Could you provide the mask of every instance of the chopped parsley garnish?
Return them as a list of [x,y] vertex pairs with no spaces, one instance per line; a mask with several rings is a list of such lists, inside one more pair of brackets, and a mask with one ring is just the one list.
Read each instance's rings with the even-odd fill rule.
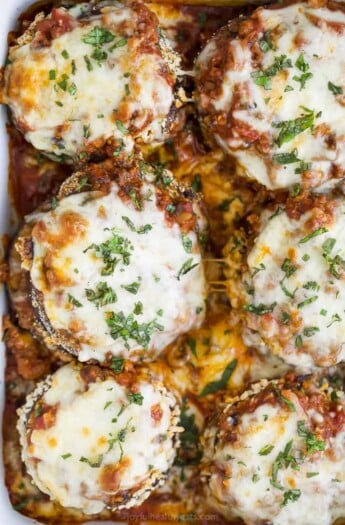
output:
[[308,305],[313,303],[314,302],[318,299],[318,296],[316,295],[314,296],[313,296],[304,300],[297,304],[297,308],[300,309]]
[[106,410],[112,403],[112,401],[107,401],[104,406],[103,409],[104,410]]
[[76,65],[75,60],[72,60],[71,63],[71,72],[74,76],[76,72]]
[[320,114],[315,115],[314,111],[307,108],[303,107],[305,113],[301,116],[293,120],[282,121],[277,123],[273,123],[273,126],[281,130],[275,140],[276,144],[280,147],[285,143],[289,142],[295,138],[299,134],[303,132],[308,129],[313,127],[315,118]]
[[92,71],[93,69],[93,67],[89,57],[87,55],[83,55],[85,56],[83,57],[86,64],[87,69],[88,71]]
[[328,229],[324,227],[319,227],[321,228],[316,229],[312,232],[304,237],[299,241],[299,244],[303,244],[314,238],[327,232],[328,230]]
[[264,456],[268,455],[274,449],[274,445],[270,444],[267,444],[258,451],[259,455]]
[[301,420],[297,422],[298,436],[305,438],[307,449],[307,455],[309,455],[316,451],[325,451],[326,443],[322,440],[317,439],[316,435],[311,432],[307,429],[305,425],[305,421]]
[[83,134],[84,138],[89,138],[90,136],[90,125],[83,125]]
[[307,478],[315,477],[315,476],[319,475],[319,472],[307,472],[306,475]]
[[127,396],[130,402],[131,403],[136,404],[142,406],[144,398],[142,394],[140,393],[129,393],[128,396]]
[[295,339],[295,345],[297,348],[301,348],[303,345],[303,340],[301,335],[298,335]]
[[199,464],[202,454],[199,444],[199,429],[195,422],[195,414],[189,413],[186,398],[182,398],[182,402],[179,426],[183,427],[183,432],[179,434],[181,445],[177,452],[177,456],[174,463],[179,466],[194,465]]
[[119,431],[116,435],[115,437],[111,437],[108,441],[109,448],[108,451],[112,450],[115,444],[118,444],[120,451],[120,457],[119,461],[121,461],[124,453],[123,448],[123,444],[129,432],[133,432],[135,431],[135,427],[134,426],[130,426],[131,420],[131,418],[127,423],[125,427],[120,430]]
[[128,134],[129,132],[129,131],[120,120],[116,120],[115,123],[117,128],[120,132],[124,134]]
[[102,281],[96,285],[96,290],[88,289],[85,290],[87,299],[91,302],[94,302],[97,308],[110,304],[117,302],[117,296],[114,290],[109,286],[108,286],[106,282]]
[[321,330],[317,327],[312,326],[310,327],[305,327],[303,331],[303,334],[307,337],[311,337]]
[[336,239],[332,238],[328,238],[322,245],[323,251],[322,255],[325,260],[329,266],[329,271],[336,279],[340,279],[343,271],[345,271],[345,260],[338,254],[333,257],[329,256],[334,247],[336,243]]
[[110,368],[117,374],[121,373],[123,371],[124,367],[124,359],[121,357],[113,357],[110,364]]
[[199,265],[199,263],[194,263],[193,265],[193,258],[190,258],[183,264],[179,271],[177,276],[177,280],[180,280],[182,276],[186,275],[186,274]]
[[102,49],[98,48],[96,48],[91,55],[91,57],[99,63],[99,65],[101,65],[100,63],[106,60],[108,56],[108,53]]
[[331,322],[328,326],[327,324],[327,328],[328,328],[334,324],[335,322],[339,322],[343,319],[337,314],[338,313],[334,314],[333,313]]
[[286,445],[283,451],[279,452],[279,453],[274,462],[272,468],[271,484],[280,490],[284,490],[277,482],[277,478],[279,470],[283,468],[287,468],[290,466],[296,469],[297,465],[297,459],[291,454],[291,450],[293,445],[293,440],[290,440]]
[[151,229],[152,231],[152,226],[149,224],[147,224],[138,228],[136,228],[133,222],[126,216],[122,216],[122,219],[127,225],[130,229],[130,230],[139,234],[143,234],[148,233]]
[[192,240],[184,233],[183,232],[181,236],[182,238],[182,242],[184,249],[186,252],[187,253],[191,253],[192,251]]
[[139,282],[134,282],[128,285],[121,285],[121,289],[122,288],[129,292],[133,294],[137,294],[138,291],[141,285],[141,283]]
[[71,96],[74,96],[77,92],[77,87],[75,83],[73,81],[68,88],[68,91]]
[[293,489],[291,490],[285,491],[283,495],[283,500],[281,504],[279,505],[282,507],[286,506],[289,502],[293,502],[297,501],[300,497],[301,495],[301,491],[298,489]]
[[113,51],[113,50],[118,48],[123,47],[127,44],[127,38],[125,37],[123,37],[117,41],[114,45],[109,48],[109,51]]
[[67,454],[62,454],[61,456],[63,460],[64,458],[64,460],[69,458],[73,455],[70,453],[65,453]]
[[207,383],[200,393],[198,397],[203,397],[214,393],[220,390],[225,388],[236,367],[238,362],[237,359],[233,359],[226,367],[223,372],[219,380],[214,381]]
[[293,264],[292,263],[290,259],[286,258],[285,258],[281,266],[282,271],[285,273],[285,277],[288,278],[294,274],[297,270],[297,266]]
[[49,73],[49,79],[51,80],[55,80],[56,78],[56,71],[54,70],[50,70]]
[[265,90],[270,90],[272,86],[271,81],[271,77],[275,76],[278,72],[284,69],[291,68],[292,64],[291,60],[286,57],[286,55],[281,55],[274,58],[274,62],[268,69],[252,72],[251,75],[256,85],[264,87]]
[[260,316],[269,313],[273,312],[273,311],[277,304],[276,302],[275,302],[270,305],[266,305],[262,303],[258,305],[251,304],[243,306],[243,309],[248,312],[253,313]]
[[[84,253],[89,250],[93,250],[96,257],[103,260],[104,265],[101,271],[101,275],[111,275],[114,271],[116,266],[121,260],[124,265],[129,265],[130,261],[131,251],[133,251],[133,245],[129,240],[119,235],[112,229],[112,238],[100,244],[93,244],[84,250]],[[115,255],[121,256],[116,258]]]
[[67,50],[65,48],[61,53],[62,57],[66,59],[70,58],[69,57],[69,54]]
[[125,149],[126,146],[124,141],[121,137],[121,139],[119,139],[119,146],[113,151],[113,155],[114,157],[118,157]]
[[74,297],[70,294],[68,294],[68,302],[74,306],[78,307],[82,307],[83,306],[81,302],[79,301]]
[[257,483],[258,482],[260,478],[259,478],[258,474],[254,473],[252,477],[252,481],[253,483]]
[[298,153],[297,149],[295,149],[291,152],[274,154],[273,157],[273,161],[277,164],[284,165],[298,162],[301,160],[297,157]]
[[254,267],[253,271],[251,275],[251,279],[252,278],[256,275],[261,271],[265,270],[266,269],[266,265],[265,267],[264,263],[259,263],[261,264],[257,267]]
[[77,185],[76,191],[80,191],[84,188],[88,186],[90,186],[88,179],[88,177],[83,177],[79,180],[78,187]]
[[307,281],[307,282],[303,284],[303,288],[308,290],[319,291],[320,289],[320,287],[316,281]]
[[329,91],[330,91],[335,95],[343,94],[343,88],[340,86],[338,86],[329,81],[328,83],[328,87]]
[[283,395],[281,391],[277,385],[273,385],[273,388],[276,394],[280,400],[288,406],[291,412],[296,412],[296,408],[292,401],[291,401]]
[[81,462],[87,463],[90,467],[94,468],[98,468],[101,466],[103,459],[103,454],[100,454],[97,459],[93,460],[91,460],[87,458],[82,456],[79,460]]
[[271,49],[273,49],[273,45],[270,37],[270,33],[269,31],[265,31],[263,37],[258,40],[258,44],[261,51],[265,53],[269,51]]
[[282,312],[280,320],[281,324],[286,325],[288,325],[290,323],[291,319],[291,315],[287,312]]
[[111,32],[106,29],[99,26],[95,26],[92,30],[83,37],[82,40],[84,43],[89,44],[93,46],[100,46],[106,43],[108,43],[114,41],[115,37]]
[[194,178],[192,182],[191,181],[191,186],[194,192],[197,193],[201,191],[202,189],[202,181],[200,175],[196,174]]
[[145,349],[147,349],[151,339],[152,334],[157,331],[163,331],[164,327],[160,324],[155,319],[147,323],[138,323],[134,316],[134,312],[130,314],[126,317],[122,312],[115,313],[110,311],[105,321],[110,329],[110,335],[115,340],[122,339],[126,348],[130,350],[129,340],[133,340]]
[[143,312],[143,303],[140,301],[139,301],[134,304],[133,314],[134,313],[136,315],[141,315]]
[[296,74],[292,79],[300,83],[300,90],[304,89],[305,85],[307,81],[308,80],[313,77],[313,74],[309,71],[308,71],[310,67],[308,63],[306,62],[305,62],[303,54],[300,54],[298,58],[295,63],[295,66],[303,73],[298,77]]

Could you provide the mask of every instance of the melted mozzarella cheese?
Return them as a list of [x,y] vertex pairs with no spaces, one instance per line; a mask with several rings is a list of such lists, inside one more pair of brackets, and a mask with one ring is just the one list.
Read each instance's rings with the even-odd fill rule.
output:
[[[279,454],[284,452],[288,443],[292,441],[290,455],[299,458],[305,446],[304,439],[298,435],[297,421],[307,421],[310,414],[306,414],[296,398],[293,399],[296,412],[284,412],[281,407],[266,403],[261,405],[255,410],[239,416],[236,428],[237,440],[233,442],[229,440],[215,427],[209,428],[206,433],[205,475],[207,479],[208,502],[219,512],[227,518],[240,517],[249,525],[268,521],[273,525],[307,525],[314,523],[321,525],[329,525],[345,511],[343,495],[345,484],[345,462],[344,458],[345,440],[345,433],[341,432],[330,441],[330,447],[325,453],[306,456],[297,461],[297,469],[282,466],[278,469],[276,478],[272,485],[273,466]],[[297,491],[296,501],[289,500],[284,504],[284,495],[289,491]]]
[[[77,508],[88,514],[102,511],[109,502],[108,497],[119,495],[115,508],[122,508],[137,505],[148,496],[153,486],[171,466],[175,455],[173,443],[177,418],[174,398],[162,387],[143,381],[138,384],[138,393],[142,396],[140,402],[132,401],[129,392],[112,378],[86,385],[81,378],[79,370],[71,365],[66,365],[58,370],[46,383],[41,383],[28,399],[27,403],[19,412],[20,417],[18,428],[20,433],[23,459],[34,482],[42,491],[64,506]],[[32,430],[28,441],[26,424],[28,415],[33,408],[38,395],[47,406],[57,406],[56,417],[52,427]],[[160,419],[152,418],[152,410],[159,405]],[[105,479],[105,473],[113,467],[113,479]],[[128,500],[120,494],[133,491]]]
[[[9,64],[6,68],[5,102],[10,105],[16,121],[25,132],[25,137],[37,149],[57,155],[75,156],[89,144],[112,138],[122,140],[122,150],[133,146],[132,138],[146,142],[161,141],[165,137],[166,120],[174,102],[173,87],[178,60],[162,35],[157,49],[146,49],[142,37],[137,36],[139,20],[135,10],[116,3],[111,7],[103,7],[100,14],[79,19],[80,9],[68,11],[74,18],[75,28],[53,39],[48,47],[39,47],[29,43],[11,48],[9,54]],[[98,45],[94,44],[95,31],[106,31],[108,41]],[[90,9],[85,3],[84,10]]]
[[[73,350],[78,351],[78,357],[82,362],[93,358],[103,362],[107,353],[136,359],[145,357],[145,349],[149,350],[149,359],[157,354],[180,334],[200,325],[204,316],[205,283],[197,237],[193,231],[184,235],[176,223],[170,225],[165,221],[164,211],[160,210],[155,202],[154,186],[144,185],[142,192],[143,209],[137,210],[132,203],[124,203],[118,195],[118,186],[113,182],[109,194],[101,196],[91,192],[72,195],[61,200],[56,209],[48,213],[31,215],[26,219],[37,223],[33,230],[33,259],[30,273],[32,283],[42,294],[45,313],[53,330],[67,334],[76,341]],[[108,260],[116,261],[107,269]],[[114,251],[107,255],[106,250],[112,247]],[[110,318],[114,321],[109,325]]]
[[320,229],[311,230],[306,228],[312,212],[307,212],[298,220],[290,219],[285,212],[270,218],[266,216],[262,229],[248,257],[248,270],[243,277],[243,282],[252,290],[252,294],[245,294],[245,304],[260,308],[261,304],[270,310],[263,315],[254,311],[248,313],[247,319],[249,326],[254,332],[247,332],[246,342],[260,347],[256,332],[260,335],[262,341],[270,350],[279,355],[287,362],[299,367],[330,366],[345,360],[345,308],[344,259],[345,207],[340,201],[333,213],[333,222]]
[[[261,30],[258,38],[267,46],[266,51],[260,54],[261,66],[256,66],[258,58],[254,56],[252,42],[235,38],[228,43],[229,67],[223,71],[221,88],[210,95],[199,95],[199,104],[202,112],[219,112],[219,120],[224,120],[223,114],[234,120],[228,131],[217,133],[214,138],[221,146],[238,160],[238,173],[254,179],[270,189],[285,188],[297,183],[313,187],[318,186],[334,176],[344,176],[345,150],[344,140],[345,128],[345,108],[343,92],[345,88],[344,70],[345,66],[345,42],[343,36],[345,24],[345,14],[342,10],[332,11],[325,8],[314,9],[306,4],[297,3],[281,9],[258,9],[253,17]],[[215,54],[221,52],[217,45],[217,40],[212,40],[198,57],[197,66],[205,75]],[[240,131],[244,127],[259,133],[270,145],[264,152],[256,146],[257,140]],[[276,140],[288,122],[293,135],[278,145]],[[270,76],[267,72],[282,58],[290,63]],[[303,130],[297,119],[308,119],[308,115],[312,115],[313,124]],[[260,83],[260,70],[271,85],[266,88]],[[285,163],[284,154],[291,155]],[[235,92],[240,101],[234,101]],[[213,109],[207,109],[209,103]]]

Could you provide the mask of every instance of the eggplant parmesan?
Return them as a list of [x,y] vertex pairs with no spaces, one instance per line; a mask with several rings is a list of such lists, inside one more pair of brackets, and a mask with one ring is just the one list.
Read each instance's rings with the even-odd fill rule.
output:
[[152,359],[180,334],[200,325],[204,316],[205,283],[197,234],[201,224],[198,205],[191,192],[178,187],[170,172],[158,167],[153,168],[141,161],[122,161],[116,166],[111,160],[97,165],[91,165],[65,181],[56,197],[28,216],[13,245],[10,266],[9,286],[13,304],[22,327],[30,331],[50,348],[63,349],[77,356],[80,361],[93,360],[110,363],[113,357],[121,356],[135,360]]
[[129,385],[117,378],[112,371],[92,366],[69,365],[62,367],[38,385],[33,393],[29,395],[24,406],[19,411],[18,429],[20,436],[23,460],[31,477],[40,490],[64,506],[81,509],[87,514],[97,513],[108,507],[115,509],[128,508],[139,504],[148,497],[153,488],[158,486],[164,481],[166,473],[173,461],[179,428],[177,424],[179,411],[174,398],[163,386],[144,378],[134,379]]
[[344,135],[345,131],[344,67],[345,45],[343,35],[345,28],[345,13],[342,4],[337,2],[305,2],[269,9],[259,8],[249,18],[230,22],[206,46],[196,61],[196,98],[202,125],[206,134],[237,160],[237,173],[260,183],[270,190],[291,187],[296,184],[306,187],[316,187],[326,182],[344,177],[345,149]]
[[285,207],[275,206],[275,210],[263,212],[257,222],[258,231],[237,250],[232,240],[229,249],[229,266],[236,267],[229,280],[229,293],[234,306],[242,309],[246,320],[245,341],[263,351],[267,349],[278,355],[288,363],[301,368],[332,366],[345,360],[345,316],[344,312],[345,290],[343,285],[345,274],[344,232],[345,228],[344,217],[345,207],[343,198],[302,196],[288,200]]
[[292,525],[293,523],[327,525],[344,515],[345,471],[344,455],[345,449],[345,409],[344,392],[336,389],[325,381],[311,377],[296,377],[292,375],[277,381],[268,382],[264,380],[226,406],[209,425],[204,435],[205,454],[202,474],[209,503],[227,519],[241,518],[247,525]]
[[78,4],[70,8],[55,7],[47,17],[40,12],[26,32],[17,39],[10,48],[4,74],[4,83],[2,101],[9,105],[16,125],[36,149],[62,158],[79,156],[102,147],[109,140],[127,150],[132,148],[134,140],[143,143],[162,142],[173,125],[177,100],[175,86],[179,69],[179,59],[160,30],[157,17],[141,2],[132,2],[124,5],[117,2],[101,2],[98,7],[91,3]]

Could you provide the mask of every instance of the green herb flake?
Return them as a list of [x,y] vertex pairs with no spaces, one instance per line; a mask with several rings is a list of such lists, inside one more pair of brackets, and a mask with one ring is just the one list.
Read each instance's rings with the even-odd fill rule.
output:
[[313,127],[316,116],[314,111],[307,108],[303,108],[305,112],[299,117],[293,120],[282,121],[277,123],[274,123],[273,126],[281,130],[275,140],[276,144],[280,147],[285,143],[287,143],[294,139],[297,135],[303,132],[308,129]]
[[297,348],[301,348],[303,345],[303,340],[301,335],[298,335],[295,339],[295,345]]
[[192,248],[193,244],[191,239],[184,233],[183,232],[181,236],[182,238],[182,242],[184,249],[186,253],[192,253]]
[[147,349],[151,340],[152,334],[157,331],[163,331],[164,327],[155,320],[155,319],[147,323],[139,324],[137,320],[134,317],[134,313],[129,314],[127,317],[121,312],[115,313],[110,311],[105,321],[110,329],[110,336],[115,340],[122,339],[126,348],[130,349],[129,341],[132,340],[143,347],[145,349]]
[[318,236],[328,232],[328,229],[324,227],[319,227],[321,228],[316,229],[312,232],[304,237],[299,241],[299,244],[303,244]]
[[142,406],[144,398],[142,394],[140,393],[129,393],[128,396],[127,396],[130,402],[131,403],[136,404]]
[[311,478],[316,476],[319,475],[319,472],[307,472],[306,475],[307,478]]
[[64,460],[69,458],[73,456],[72,455],[71,453],[66,453],[61,455],[62,459],[64,459]]
[[253,483],[257,483],[259,480],[260,479],[258,474],[254,473],[252,476],[252,481]]
[[116,120],[115,124],[116,124],[117,129],[122,133],[124,134],[128,134],[129,132],[129,131],[120,120]]
[[137,294],[138,291],[141,285],[141,283],[139,282],[133,282],[133,283],[126,285],[121,285],[121,289],[122,288],[129,292],[133,294]]
[[200,393],[198,397],[203,397],[208,395],[213,394],[218,391],[225,388],[236,367],[238,362],[237,359],[233,359],[226,367],[223,372],[219,380],[214,381],[207,383]]
[[117,300],[117,296],[114,290],[109,286],[108,286],[106,282],[102,281],[97,284],[95,290],[89,289],[85,289],[87,299],[95,304],[97,308],[104,306],[108,304],[114,304]]
[[80,40],[85,43],[94,46],[100,46],[106,43],[110,43],[110,42],[114,41],[115,37],[111,32],[106,29],[99,26],[96,26]]
[[325,451],[326,443],[322,440],[317,439],[316,435],[311,432],[307,429],[305,425],[305,421],[301,420],[297,422],[297,430],[299,436],[304,438],[306,443],[307,449],[307,455],[309,455],[316,451]]
[[270,305],[266,305],[262,303],[258,305],[248,304],[250,305],[244,305],[243,308],[246,311],[260,316],[269,313],[273,312],[273,311],[277,304],[276,302],[275,302]]
[[113,357],[110,364],[110,368],[117,374],[121,373],[124,369],[124,359],[121,357]]
[[91,460],[85,457],[80,457],[79,461],[85,463],[87,463],[90,467],[94,468],[98,468],[101,466],[103,459],[103,454],[100,454],[97,459],[93,460]]
[[288,325],[291,321],[291,315],[287,312],[282,312],[280,319],[281,324],[286,325]]
[[273,49],[273,44],[270,37],[270,32],[268,31],[266,31],[263,36],[263,37],[258,40],[258,44],[261,51],[265,53],[266,53],[270,50]]
[[274,384],[273,387],[274,390],[278,398],[284,403],[288,406],[291,412],[296,412],[296,408],[294,404],[289,399],[284,396],[278,386]]
[[328,83],[328,87],[329,91],[331,91],[335,96],[338,95],[343,94],[343,88],[340,86],[338,86],[329,81]]
[[83,57],[86,64],[87,69],[88,71],[92,71],[93,69],[93,67],[89,57],[87,55],[83,55],[85,56]]
[[298,153],[297,149],[295,149],[291,152],[282,153],[274,154],[273,157],[273,161],[277,164],[284,165],[298,162],[301,160],[297,157]]
[[303,331],[304,336],[309,337],[311,337],[315,335],[316,333],[320,331],[321,330],[317,327],[312,326],[310,327],[305,327]]
[[104,406],[103,409],[104,410],[106,410],[112,403],[112,401],[107,401]]
[[55,80],[56,78],[56,71],[54,70],[50,70],[49,73],[49,80]]
[[298,489],[293,489],[291,490],[285,491],[283,495],[283,500],[281,504],[279,505],[282,507],[286,506],[289,502],[293,502],[297,501],[300,497],[301,495],[301,491]]
[[90,139],[90,125],[83,125],[83,134],[84,138],[88,139],[89,137]]
[[312,304],[314,302],[318,299],[318,296],[316,295],[313,296],[304,300],[297,304],[297,308],[299,309],[303,308],[308,305]]
[[103,260],[104,265],[101,271],[101,275],[112,275],[118,263],[121,262],[125,265],[128,266],[130,262],[131,251],[134,249],[132,243],[126,238],[121,236],[115,231],[111,229],[113,237],[108,240],[100,244],[93,244],[84,250],[84,253],[92,249],[95,256]]
[[258,452],[260,456],[264,456],[269,455],[274,448],[274,445],[268,444],[267,444],[258,451],[260,452]]
[[176,279],[180,281],[182,276],[186,275],[188,273],[193,269],[199,265],[199,263],[195,263],[193,264],[194,261],[193,258],[190,258],[183,264],[179,271]]
[[125,37],[123,37],[117,41],[109,50],[110,51],[112,51],[118,48],[124,47],[127,43],[127,38]]
[[68,59],[69,58],[69,54],[67,50],[65,48],[61,53],[61,54],[64,59]]
[[81,302],[80,302],[74,297],[70,294],[68,294],[68,302],[74,306],[78,307],[82,307],[83,306]]

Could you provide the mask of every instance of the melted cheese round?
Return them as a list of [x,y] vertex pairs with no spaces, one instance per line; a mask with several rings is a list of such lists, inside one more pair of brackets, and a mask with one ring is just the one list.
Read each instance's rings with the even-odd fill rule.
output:
[[102,362],[109,356],[123,356],[133,360],[153,358],[180,334],[200,325],[204,316],[205,283],[197,237],[194,231],[183,233],[177,223],[167,224],[164,211],[160,209],[155,201],[155,185],[148,183],[144,184],[141,190],[142,209],[138,210],[133,203],[124,202],[118,194],[119,188],[114,181],[106,195],[95,192],[85,192],[71,195],[59,201],[57,208],[49,212],[28,216],[26,221],[35,223],[32,231],[33,251],[30,272],[30,278],[33,285],[40,293],[39,303],[45,307],[41,317],[46,320],[47,328],[64,347],[77,354],[80,361],[95,359]]
[[[152,488],[164,480],[164,475],[172,464],[175,455],[174,444],[176,437],[178,414],[174,398],[161,386],[142,380],[135,385],[135,393],[117,383],[113,377],[86,382],[83,377],[83,370],[67,364],[38,386],[19,413],[18,429],[20,434],[23,460],[37,487],[64,506],[77,508],[88,514],[101,512],[106,506],[119,509],[138,505],[149,496]],[[34,418],[33,424],[28,426],[28,417]],[[48,419],[49,409],[53,415]]]
[[342,6],[335,10],[309,7],[308,3],[298,3],[279,9],[259,9],[247,20],[240,23],[239,36],[234,38],[230,28],[225,28],[208,43],[196,62],[197,90],[196,95],[201,117],[207,134],[212,133],[218,144],[237,159],[239,173],[259,182],[270,189],[285,188],[299,183],[306,187],[316,187],[330,179],[337,179],[344,176],[345,150],[345,42],[343,36],[345,25],[345,14]]
[[250,329],[246,334],[246,343],[259,347],[264,345],[289,363],[301,368],[317,366],[331,366],[345,360],[345,250],[345,206],[341,201],[335,201],[330,220],[317,227],[320,209],[316,207],[302,215],[298,220],[290,218],[285,211],[271,215],[266,213],[262,219],[261,230],[247,258],[248,269],[243,278],[244,287],[242,305],[247,313],[247,323]]
[[[256,404],[255,395],[249,402],[246,410],[227,416],[229,406],[224,410],[222,427],[212,426],[207,429],[204,438],[205,452],[203,474],[209,504],[228,519],[239,517],[247,524],[269,523],[273,525],[309,525],[314,522],[320,525],[331,525],[335,519],[344,514],[345,462],[345,430],[342,430],[325,442],[310,430],[311,421],[320,422],[324,417],[314,409],[304,410],[296,395],[289,391],[283,390],[292,409],[283,404],[262,402],[252,411],[250,403]],[[341,401],[342,411],[345,401]]]
[[[91,145],[99,148],[108,138],[119,139],[121,150],[132,148],[134,138],[148,143],[163,140],[168,130],[167,118],[174,105],[174,87],[179,60],[170,48],[164,37],[158,33],[158,20],[143,4],[137,3],[127,7],[115,2],[109,7],[101,7],[99,14],[91,14],[90,4],[82,4],[69,10],[63,8],[55,9],[45,20],[36,22],[28,31],[28,36],[21,37],[20,44],[10,48],[5,74],[5,89],[4,100],[11,108],[16,124],[25,133],[25,137],[37,149],[60,156],[74,156]],[[43,39],[48,30],[54,36],[47,42]]]

